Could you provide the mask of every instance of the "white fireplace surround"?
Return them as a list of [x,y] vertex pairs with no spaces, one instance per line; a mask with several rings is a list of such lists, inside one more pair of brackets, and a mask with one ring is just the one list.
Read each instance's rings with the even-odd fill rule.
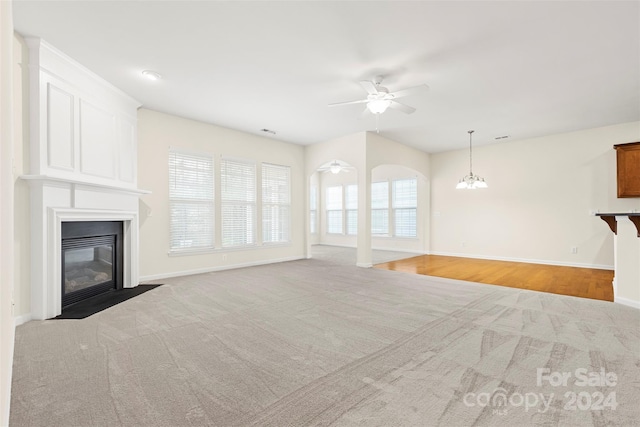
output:
[[[61,222],[92,221],[123,221],[123,288],[130,288],[138,285],[138,265],[137,261],[138,247],[138,212],[59,208],[48,208],[48,233],[47,237],[48,247],[46,264],[48,280],[41,286],[32,289],[32,302],[41,301],[33,307],[41,306],[43,310],[32,310],[32,317],[45,319],[55,317],[61,313],[62,284],[61,279],[62,257],[61,240]],[[41,311],[42,315],[38,315],[35,311]]]
[[94,221],[123,221],[123,288],[137,287],[139,278],[139,220],[138,209],[139,197],[147,192],[140,190],[128,190],[66,181],[38,176],[21,176],[31,184],[31,319],[40,320],[48,319],[58,316],[62,311],[62,238],[62,222]]
[[127,288],[138,286],[139,197],[150,192],[137,189],[137,109],[140,103],[44,41],[36,38],[26,38],[29,49],[29,148],[30,160],[29,175],[20,176],[30,185],[31,237],[31,318],[41,320],[55,317],[62,313],[62,258],[61,235],[62,222],[95,221],[123,221],[123,286]]

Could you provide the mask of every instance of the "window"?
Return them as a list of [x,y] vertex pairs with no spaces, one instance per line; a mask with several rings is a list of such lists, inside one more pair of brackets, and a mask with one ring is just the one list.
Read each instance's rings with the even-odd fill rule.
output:
[[371,233],[375,235],[389,235],[389,184],[387,180],[383,182],[372,183],[371,188]]
[[253,162],[231,159],[221,159],[221,194],[222,228],[222,247],[250,246],[256,243],[255,231],[256,227],[256,166]]
[[281,243],[290,241],[290,167],[263,163],[262,166],[262,227],[263,243]]
[[169,195],[170,217],[170,252],[209,249],[214,248],[214,207],[213,160],[210,155],[170,150],[169,155]]
[[346,229],[346,234],[351,235],[357,235],[357,224],[358,192],[358,185],[347,185],[345,188]]
[[311,186],[309,196],[310,194],[310,216],[309,221],[310,219],[309,225],[311,234],[317,234],[317,190],[316,186]]
[[326,206],[325,206],[327,213],[327,228],[326,232],[332,234],[343,234],[343,216],[342,209],[343,203],[342,190],[343,190],[342,186],[335,186],[326,188]]
[[413,179],[405,179],[393,181],[393,193],[394,231],[394,235],[398,237],[417,237],[417,181],[414,177]]

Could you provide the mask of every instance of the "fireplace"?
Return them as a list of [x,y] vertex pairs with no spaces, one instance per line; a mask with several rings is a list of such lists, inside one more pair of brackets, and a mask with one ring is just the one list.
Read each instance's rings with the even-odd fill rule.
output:
[[68,306],[96,295],[123,287],[123,221],[81,221],[79,222],[61,222],[61,229],[61,302],[62,309]]
[[[32,285],[31,300],[32,311],[30,318],[40,320],[54,318],[62,313],[63,277],[63,256],[62,241],[82,237],[84,233],[94,237],[115,235],[115,245],[116,261],[114,277],[119,281],[114,285],[114,289],[134,287],[138,285],[138,256],[139,240],[138,201],[139,191],[126,192],[122,190],[110,193],[104,192],[101,188],[59,183],[53,180],[35,180],[31,182],[32,190],[32,208],[44,215],[33,215],[32,239],[31,274]],[[121,224],[121,234],[111,232],[83,233],[81,229],[92,223],[115,222]],[[43,202],[52,200],[59,204],[53,196],[65,186],[69,187],[70,198],[77,207],[52,207]],[[80,228],[74,231],[75,226],[71,225],[71,234],[66,234],[70,223],[78,223]],[[94,255],[99,259],[104,258],[105,249],[99,249],[103,253]],[[93,252],[83,254],[86,259],[93,257]],[[62,232],[63,223],[65,230],[65,239]]]

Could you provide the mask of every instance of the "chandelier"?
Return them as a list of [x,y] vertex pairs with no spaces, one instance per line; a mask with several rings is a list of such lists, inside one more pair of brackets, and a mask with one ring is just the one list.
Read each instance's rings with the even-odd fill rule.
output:
[[472,169],[472,135],[475,130],[469,130],[469,154],[470,170],[469,174],[463,177],[459,182],[456,187],[456,189],[468,189],[487,188],[488,186],[484,179],[478,176],[473,174]]

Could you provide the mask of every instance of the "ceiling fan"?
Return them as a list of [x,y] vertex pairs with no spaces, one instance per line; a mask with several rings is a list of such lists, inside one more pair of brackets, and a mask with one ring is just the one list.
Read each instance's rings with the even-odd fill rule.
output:
[[341,172],[349,172],[355,169],[354,167],[347,164],[348,163],[341,162],[335,159],[334,161],[327,163],[316,169],[320,172],[330,172],[333,174],[337,174]]
[[384,76],[377,76],[371,81],[365,80],[360,82],[363,88],[367,91],[368,95],[366,99],[329,104],[330,107],[337,106],[355,104],[366,103],[366,108],[364,112],[370,112],[374,114],[383,114],[389,107],[403,112],[409,115],[417,110],[415,108],[399,102],[395,99],[417,93],[422,90],[428,89],[428,86],[425,84],[400,90],[391,93],[386,87],[381,86]]

